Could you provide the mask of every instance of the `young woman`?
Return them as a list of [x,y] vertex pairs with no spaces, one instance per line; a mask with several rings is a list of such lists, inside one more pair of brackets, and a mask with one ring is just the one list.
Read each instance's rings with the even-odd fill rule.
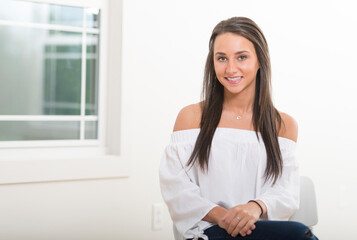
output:
[[175,239],[259,239],[264,240],[317,239],[305,225],[287,221],[299,206],[299,179],[298,168],[294,153],[298,132],[297,124],[293,118],[286,114],[278,111],[273,105],[271,97],[271,69],[267,42],[261,30],[251,19],[240,17],[235,17],[219,23],[213,30],[209,44],[209,52],[206,62],[203,87],[203,101],[183,108],[178,115],[170,143],[165,151],[160,168],[160,182],[163,197],[169,209],[174,225]]

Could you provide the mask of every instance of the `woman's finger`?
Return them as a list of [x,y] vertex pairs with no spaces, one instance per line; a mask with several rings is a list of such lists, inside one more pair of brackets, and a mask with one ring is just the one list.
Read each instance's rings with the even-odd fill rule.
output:
[[239,233],[243,227],[246,227],[244,226],[248,223],[248,219],[247,218],[243,218],[242,220],[241,218],[239,222],[236,226],[232,232],[233,233],[230,233],[232,237],[236,237]]
[[255,222],[255,219],[250,219],[240,231],[239,233],[244,237],[245,236],[249,233],[248,232],[249,230],[251,233],[251,229],[250,231],[252,224],[253,226]]
[[229,224],[227,231],[228,234],[231,234],[239,223],[240,219],[239,217],[233,217]]

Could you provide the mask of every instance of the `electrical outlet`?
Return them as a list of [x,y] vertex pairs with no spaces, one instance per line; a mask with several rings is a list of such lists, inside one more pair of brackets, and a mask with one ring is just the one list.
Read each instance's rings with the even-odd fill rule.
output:
[[163,227],[163,222],[164,208],[164,204],[162,203],[154,203],[152,207],[152,229],[155,230],[161,230]]

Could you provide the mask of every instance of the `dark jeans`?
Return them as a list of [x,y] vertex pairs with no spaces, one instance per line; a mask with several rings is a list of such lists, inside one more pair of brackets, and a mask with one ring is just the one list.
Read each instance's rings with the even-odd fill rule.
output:
[[252,231],[252,235],[247,235],[243,237],[240,235],[234,238],[230,235],[225,230],[221,228],[217,225],[210,227],[203,232],[208,236],[209,240],[318,240],[317,236],[314,236],[308,227],[303,224],[297,222],[291,221],[259,221],[255,223],[256,229]]

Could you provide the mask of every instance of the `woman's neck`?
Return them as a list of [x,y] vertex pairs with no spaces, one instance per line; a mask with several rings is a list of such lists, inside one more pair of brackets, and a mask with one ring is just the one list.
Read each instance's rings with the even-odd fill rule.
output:
[[254,95],[250,94],[246,94],[242,93],[243,94],[237,94],[225,93],[223,105],[223,110],[225,110],[233,112],[237,114],[241,114],[250,113],[253,111],[254,99]]

